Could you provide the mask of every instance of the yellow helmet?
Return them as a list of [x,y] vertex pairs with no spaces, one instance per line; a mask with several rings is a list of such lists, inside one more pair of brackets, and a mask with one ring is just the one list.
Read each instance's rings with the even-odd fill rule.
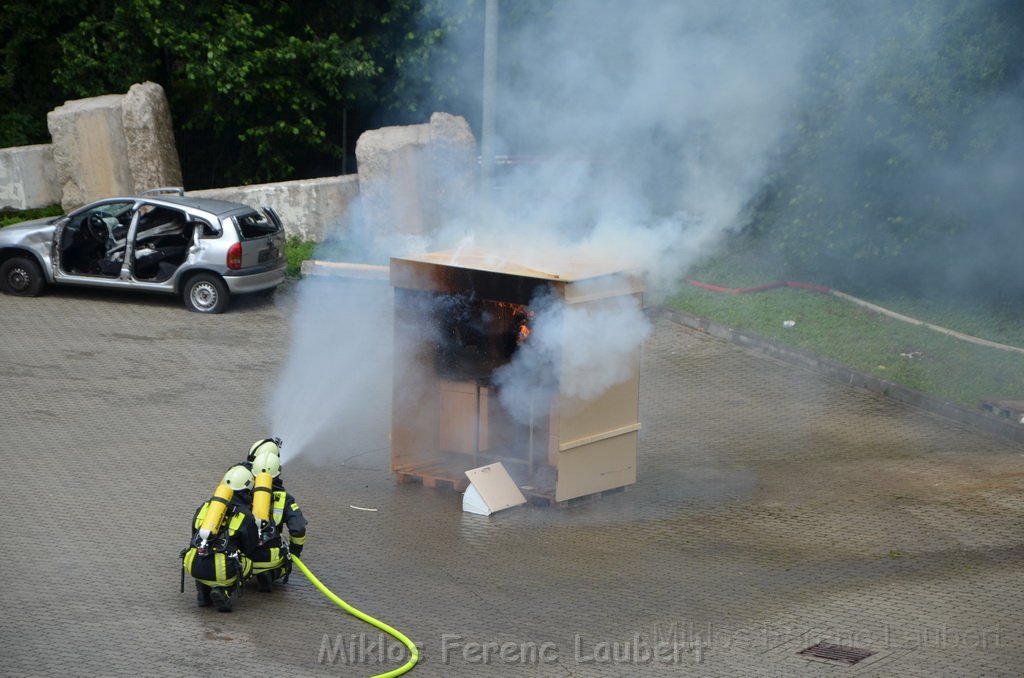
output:
[[253,473],[242,464],[238,464],[229,468],[222,479],[222,483],[228,486],[235,492],[249,490],[253,489],[255,479]]
[[247,456],[247,461],[253,462],[257,454],[265,450],[271,451],[280,457],[280,447],[282,443],[281,438],[274,438],[267,438],[256,441],[252,445]]
[[252,463],[252,473],[255,475],[265,472],[276,478],[280,475],[281,463],[279,455],[268,447],[257,453]]

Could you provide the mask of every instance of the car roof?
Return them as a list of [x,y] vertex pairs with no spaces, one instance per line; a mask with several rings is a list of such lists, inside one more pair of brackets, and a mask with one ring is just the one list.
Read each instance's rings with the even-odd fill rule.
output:
[[210,198],[167,195],[168,196],[138,196],[155,204],[163,203],[196,209],[210,213],[220,217],[229,216],[233,214],[253,211],[253,207],[240,203]]
[[143,194],[141,195],[110,197],[91,203],[74,211],[80,212],[98,203],[108,203],[124,201],[136,201],[141,200],[154,205],[173,207],[191,208],[211,214],[221,218],[254,211],[254,207],[241,203],[211,198],[188,196],[161,194],[155,194],[149,195]]

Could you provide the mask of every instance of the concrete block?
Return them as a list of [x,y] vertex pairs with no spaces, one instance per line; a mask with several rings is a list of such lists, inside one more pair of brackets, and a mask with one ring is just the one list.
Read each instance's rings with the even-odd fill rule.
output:
[[124,95],[105,95],[67,102],[48,113],[47,122],[53,143],[53,154],[57,176],[62,192],[61,206],[66,210],[74,209],[93,200],[107,196],[132,194],[134,187],[127,159],[128,150],[123,128],[121,110]]
[[41,144],[0,149],[0,209],[23,210],[52,206],[61,203],[61,192],[56,173],[51,144]]
[[133,84],[125,96],[122,105],[122,122],[128,150],[127,160],[132,178],[134,192],[140,192],[153,188],[165,186],[181,186],[183,182],[178,154],[175,142],[169,104],[162,86],[152,82]]
[[465,204],[475,190],[477,171],[477,145],[468,124],[464,118],[444,113],[434,113],[429,124],[382,128],[364,132],[357,141],[356,153],[363,218],[368,231],[382,236],[397,235],[428,236],[444,226],[454,215],[458,207]]

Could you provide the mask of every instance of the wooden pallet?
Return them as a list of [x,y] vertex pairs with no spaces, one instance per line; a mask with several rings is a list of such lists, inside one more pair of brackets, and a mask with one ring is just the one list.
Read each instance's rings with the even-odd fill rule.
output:
[[[420,484],[426,487],[462,494],[470,486],[465,471],[473,468],[472,461],[464,455],[454,454],[443,459],[422,465],[397,468],[393,470],[401,484]],[[536,487],[516,482],[521,491],[531,505],[542,507],[567,508],[589,504],[606,497],[628,491],[629,486],[614,488],[566,500],[555,501],[555,486]],[[484,459],[477,459],[481,464]]]
[[556,501],[554,497],[554,489],[546,491],[542,490],[522,489],[523,493],[531,504],[536,506],[558,508],[562,509],[591,504],[605,497],[623,493],[629,490],[629,486],[623,486],[573,498],[568,500]]
[[421,484],[426,487],[461,493],[468,489],[469,481],[465,474],[465,464],[437,463],[419,467],[411,467],[395,469],[399,484]]

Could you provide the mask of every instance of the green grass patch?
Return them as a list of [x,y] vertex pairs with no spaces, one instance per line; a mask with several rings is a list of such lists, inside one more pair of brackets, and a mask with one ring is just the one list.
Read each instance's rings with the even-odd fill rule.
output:
[[[802,351],[828,358],[846,366],[973,409],[986,399],[1024,399],[1024,354],[984,347],[944,335],[931,329],[896,320],[841,299],[813,291],[788,288],[745,294],[720,293],[685,284],[666,301],[666,305]],[[953,300],[921,299],[890,293],[874,297],[858,296],[874,304],[923,321],[993,341],[1024,347],[1023,319],[1021,307],[983,307]],[[776,268],[741,248],[703,262],[691,270],[690,278],[725,287],[752,287],[788,278]],[[785,321],[794,321],[791,327],[784,326]]]
[[288,262],[286,270],[286,275],[288,279],[297,279],[301,277],[301,265],[303,261],[313,258],[313,254],[317,245],[316,241],[306,240],[297,235],[291,235],[286,239],[285,248],[285,255]]
[[63,211],[59,205],[49,207],[23,211],[0,213],[0,227],[11,225],[22,222],[45,217],[56,216],[63,214]]

